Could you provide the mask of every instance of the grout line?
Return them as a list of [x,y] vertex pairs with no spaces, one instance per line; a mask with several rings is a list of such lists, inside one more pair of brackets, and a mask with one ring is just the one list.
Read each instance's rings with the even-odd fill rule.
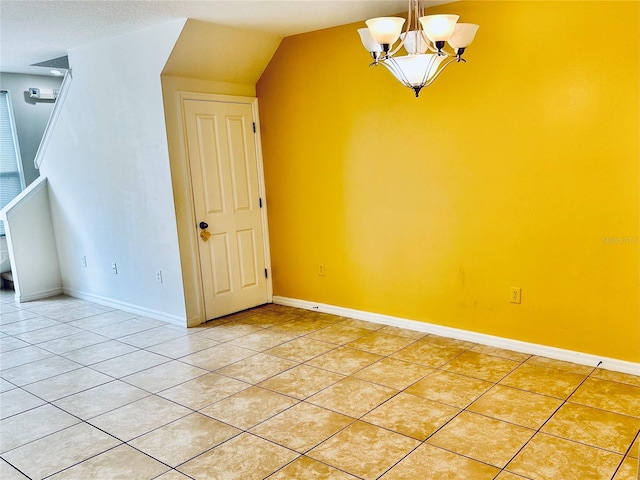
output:
[[[472,404],[491,390],[498,383],[490,382],[488,383],[493,383],[493,386],[488,389],[482,394],[472,402],[471,401],[468,405],[461,409],[444,403],[433,400],[427,399],[427,400],[431,401],[456,408],[459,410],[456,414],[430,434],[423,440],[417,446],[396,462],[381,474],[383,475],[387,473],[397,465],[418,449],[421,445],[426,445],[428,440],[438,433],[438,432],[444,428],[456,418],[463,412],[467,412],[467,408]],[[431,368],[433,371],[399,392],[398,395],[417,383],[432,375],[438,371],[451,373],[456,374],[456,372],[447,371],[442,368],[443,367],[464,353],[470,351],[473,347],[473,346],[461,352],[457,355],[438,367],[424,367],[427,368]],[[477,462],[484,463],[479,460],[468,457],[458,452],[449,452],[451,453],[465,457]],[[470,377],[463,375],[468,378],[472,378],[476,380],[482,380],[474,377]],[[443,448],[434,445],[428,444],[436,448]],[[524,361],[517,366],[512,371],[519,367]],[[502,378],[504,378],[509,374],[507,374]],[[442,450],[450,451],[446,449]]]
[[28,479],[32,479],[27,474],[14,465],[3,457],[0,457],[1,459],[0,461],[4,461],[14,469],[23,475]]
[[[622,466],[626,458],[628,457],[630,452],[633,447],[634,443],[640,436],[640,429],[636,434],[628,447],[623,455],[621,460],[612,475],[610,480],[613,480],[618,472]],[[638,474],[640,475],[640,463],[638,467]],[[598,364],[592,373],[595,372],[599,365]]]
[[[571,397],[591,376],[596,370],[602,362],[600,361],[584,379],[580,383],[562,402],[560,406],[557,407],[538,428],[535,432],[530,438],[511,458],[502,468],[500,472],[504,471],[507,467],[519,454],[531,441],[537,434],[541,433],[541,430],[553,417],[568,401]],[[572,441],[568,439],[564,439],[564,440]]]
[[[79,461],[47,475],[44,479],[49,478],[62,472],[70,469],[74,467],[92,459],[107,452],[126,444],[115,437],[114,438],[122,443],[116,445],[96,454],[90,456]],[[113,437],[113,435],[108,434],[108,432],[101,431],[104,433]],[[94,425],[89,425],[92,426]],[[98,427],[93,427],[96,428]]]
[[282,466],[275,471],[268,475],[264,480],[267,480],[274,475],[295,462],[302,458],[306,458],[312,461],[320,463],[332,469],[337,470],[344,473],[357,479],[363,480],[363,478],[352,473],[346,471],[338,467],[329,464],[323,461],[310,457],[304,453],[290,462]]

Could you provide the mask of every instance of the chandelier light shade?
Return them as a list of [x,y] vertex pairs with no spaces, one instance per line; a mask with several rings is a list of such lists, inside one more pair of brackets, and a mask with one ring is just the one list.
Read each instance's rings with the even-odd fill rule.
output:
[[371,34],[369,28],[359,28],[358,31],[362,42],[366,49],[371,53],[378,53],[382,52],[382,45],[378,44]]
[[448,40],[449,45],[457,51],[457,50],[461,48],[465,48],[472,43],[475,37],[476,33],[479,28],[479,25],[466,23],[458,23],[452,34]]
[[403,32],[400,36],[407,52],[413,52],[422,54],[426,53],[429,47],[429,42],[422,37],[417,31],[410,31],[408,32]]
[[366,23],[374,40],[381,45],[390,45],[396,42],[400,35],[405,19],[396,17],[380,17],[367,20]]
[[435,54],[415,54],[410,55],[395,57],[395,64],[398,68],[390,70],[394,76],[402,83],[406,81],[411,85],[418,85],[430,80],[435,75],[440,64],[445,57]]
[[428,39],[433,42],[442,41],[447,41],[452,34],[456,26],[459,16],[457,15],[430,15],[428,16],[420,17],[419,20]]
[[[457,23],[460,16],[447,14],[424,16],[423,0],[409,0],[409,9],[406,24],[406,30],[402,32],[406,19],[397,17],[378,17],[366,21],[367,28],[362,28],[358,30],[362,43],[374,60],[369,66],[383,65],[404,85],[412,89],[417,97],[423,87],[430,85],[450,63],[466,62],[462,55],[467,47],[472,43],[479,28],[477,24]],[[447,43],[453,50],[452,54],[444,49]],[[397,55],[403,48],[407,55]]]

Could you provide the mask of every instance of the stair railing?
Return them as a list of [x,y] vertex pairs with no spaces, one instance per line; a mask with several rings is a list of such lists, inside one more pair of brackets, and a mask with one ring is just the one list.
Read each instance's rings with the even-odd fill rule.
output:
[[66,73],[63,80],[51,114],[47,124],[40,144],[34,159],[34,165],[36,169],[40,169],[45,156],[45,154],[56,124],[72,82],[72,71],[70,68]]

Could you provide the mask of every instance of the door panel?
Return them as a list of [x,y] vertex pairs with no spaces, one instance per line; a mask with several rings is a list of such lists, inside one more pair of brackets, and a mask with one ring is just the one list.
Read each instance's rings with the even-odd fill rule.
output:
[[191,171],[196,223],[205,222],[208,226],[206,231],[212,235],[207,239],[198,238],[205,309],[207,320],[265,303],[269,300],[265,271],[264,235],[260,205],[259,181],[252,108],[250,104],[195,100],[185,100],[183,104],[187,147]]
[[[212,259],[213,268],[212,273],[213,277],[214,293],[216,295],[227,294],[231,292],[231,280],[232,276],[231,271],[231,263],[228,245],[228,235],[225,233],[212,235],[209,241],[209,253]],[[206,248],[205,245],[200,248]]]
[[241,287],[246,288],[255,286],[258,280],[258,274],[256,262],[256,245],[253,230],[238,231],[237,242],[238,240],[238,249],[241,254],[239,255],[240,261]]
[[198,116],[197,118],[199,147],[198,151],[199,155],[199,173],[203,179],[204,197],[206,201],[205,209],[207,213],[223,212],[223,200],[222,169],[220,163],[220,156],[216,139],[218,135],[218,131],[216,126],[215,117],[206,117]]
[[227,118],[227,130],[229,137],[231,171],[233,175],[232,182],[234,197],[234,206],[236,211],[249,210],[251,203],[250,179],[248,175],[250,171],[246,164],[249,158],[249,156],[245,150],[246,140],[244,137],[245,125],[243,125],[242,119],[234,118]]

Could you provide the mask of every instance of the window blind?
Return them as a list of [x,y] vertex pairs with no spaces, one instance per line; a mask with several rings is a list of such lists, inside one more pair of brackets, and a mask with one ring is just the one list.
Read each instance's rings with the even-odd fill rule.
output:
[[[13,113],[9,92],[5,91],[0,91],[0,208],[3,208],[21,192],[25,187],[21,161]],[[4,222],[0,222],[0,235],[5,235]]]

